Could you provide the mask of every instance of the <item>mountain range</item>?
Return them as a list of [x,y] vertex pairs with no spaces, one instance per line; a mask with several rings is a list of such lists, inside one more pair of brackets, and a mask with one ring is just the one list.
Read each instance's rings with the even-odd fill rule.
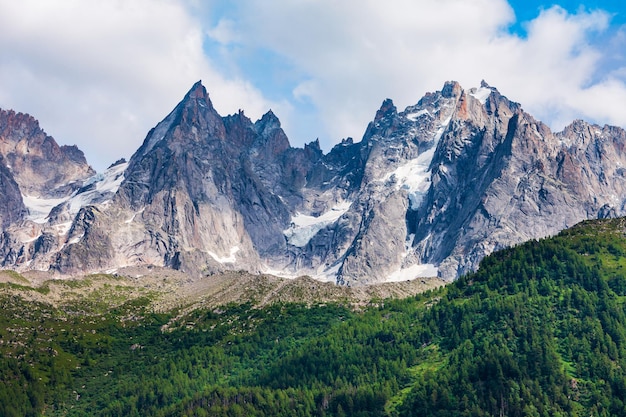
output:
[[33,116],[0,110],[0,199],[0,266],[17,270],[50,270],[62,275],[102,271],[113,272],[129,266],[152,265],[178,269],[196,278],[231,269],[285,276],[305,275],[350,286],[437,276],[450,281],[477,268],[481,259],[494,251],[532,239],[546,237],[586,219],[625,216],[626,132],[618,127],[593,125],[578,119],[557,134],[486,83],[465,91],[457,82],[446,82],[441,90],[426,95],[400,113],[390,99],[384,101],[359,142],[347,137],[325,154],[316,140],[300,148],[292,147],[275,114],[270,110],[254,123],[242,112],[222,117],[215,109],[204,86],[198,81],[166,118],[155,126],[129,161],[119,160],[102,173],[95,173],[77,147],[60,146],[40,128]]

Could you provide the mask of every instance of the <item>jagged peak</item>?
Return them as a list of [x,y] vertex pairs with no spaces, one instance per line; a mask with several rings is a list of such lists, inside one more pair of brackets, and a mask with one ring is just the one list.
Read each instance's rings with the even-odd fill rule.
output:
[[573,129],[587,128],[588,127],[592,125],[592,124],[582,119],[575,119],[567,126],[566,127],[566,128],[570,127]]
[[260,133],[268,132],[272,130],[281,128],[281,124],[279,119],[271,109],[265,113],[255,124],[256,129]]
[[135,155],[140,156],[145,155],[153,149],[156,144],[164,140],[172,127],[184,123],[199,123],[199,120],[204,120],[204,124],[210,125],[216,128],[221,125],[223,129],[223,120],[213,106],[206,89],[199,79],[184,96],[184,97],[166,117],[148,132],[143,144],[131,158],[131,163],[135,159]]
[[601,131],[602,128],[600,126],[593,124],[581,119],[575,119],[569,124],[563,128],[559,135],[564,136],[570,136],[577,139],[581,139],[584,141],[585,136],[590,135],[597,131]]
[[127,163],[126,159],[125,158],[121,158],[119,159],[110,165],[109,166],[107,169],[109,169],[119,165]]
[[37,119],[36,119],[31,115],[27,113],[19,112],[14,111],[16,110],[11,109],[5,110],[7,109],[0,109],[0,117],[7,119],[14,119],[19,122],[25,122],[36,124],[39,128],[39,123]]
[[278,118],[275,114],[272,109],[270,109],[262,116],[261,120],[270,120],[280,123],[279,119]]
[[239,109],[238,112],[230,115],[226,116],[223,118],[226,124],[229,121],[237,121],[246,125],[251,125],[253,124],[251,120],[247,117],[242,109]]
[[393,102],[390,98],[386,98],[383,102],[380,108],[377,112],[375,117],[375,121],[377,121],[381,119],[389,116],[394,115],[397,113],[397,109]]
[[489,90],[493,92],[499,93],[498,89],[488,83],[483,79],[480,83],[480,87],[476,88],[473,88],[473,90],[480,89],[485,89]]
[[208,93],[205,87],[200,80],[195,83],[187,93],[183,99],[182,103],[187,103],[193,99],[199,106],[208,108],[213,110],[213,106]]
[[208,97],[208,94],[201,80],[200,80],[193,84],[193,85],[187,94],[187,96],[195,98],[201,98]]
[[315,158],[319,158],[323,156],[323,152],[321,148],[319,138],[316,138],[315,140],[305,144],[304,147],[305,154],[312,156]]
[[[17,112],[11,109],[7,110],[0,109],[0,135],[5,130],[9,131],[16,130],[17,126],[21,126],[21,128],[28,132],[27,136],[39,135],[48,136],[44,130],[39,126],[39,121],[29,114],[27,113]],[[4,139],[15,139],[18,138],[11,135],[7,135]]]
[[313,141],[311,141],[311,142],[304,145],[305,150],[309,150],[317,153],[321,153],[322,152],[320,144],[319,138],[317,138]]
[[441,93],[443,97],[448,98],[458,97],[462,94],[463,89],[460,84],[456,81],[448,81],[446,82],[445,82],[443,87]]

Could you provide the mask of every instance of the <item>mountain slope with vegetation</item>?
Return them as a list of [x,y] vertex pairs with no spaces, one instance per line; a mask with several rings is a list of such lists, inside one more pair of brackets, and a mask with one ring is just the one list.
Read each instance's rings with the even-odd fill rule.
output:
[[[303,303],[277,298],[261,304],[239,300],[221,306],[200,303],[154,309],[156,293],[148,289],[104,306],[79,296],[52,304],[45,301],[47,294],[64,292],[50,284],[34,287],[17,275],[2,285],[0,325],[0,370],[4,384],[0,386],[0,414],[7,416],[205,416],[385,416],[603,416],[626,415],[626,219],[583,222],[553,238],[529,242],[484,258],[478,271],[446,286],[403,299],[375,299],[357,304],[339,298]],[[91,298],[102,301],[125,291],[110,282]],[[65,282],[65,291],[73,294],[81,282]]]

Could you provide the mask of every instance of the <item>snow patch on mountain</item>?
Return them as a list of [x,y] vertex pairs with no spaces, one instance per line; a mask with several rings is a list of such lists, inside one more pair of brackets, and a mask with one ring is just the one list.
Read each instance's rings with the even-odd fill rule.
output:
[[108,200],[115,194],[124,178],[124,172],[129,163],[123,163],[114,166],[108,169],[103,173],[94,176],[87,180],[86,185],[81,188],[77,193],[70,198],[70,213],[76,213],[84,206],[96,202],[104,196]]
[[136,216],[141,214],[144,212],[145,208],[141,208],[140,210],[132,214],[131,218],[130,218],[126,220],[125,221],[126,224],[130,224],[131,223],[135,220]]
[[57,206],[64,203],[69,202],[69,213],[75,215],[83,206],[110,199],[116,192],[124,178],[124,171],[129,163],[123,163],[114,166],[101,173],[95,175],[86,180],[84,185],[70,196],[63,198],[52,198],[50,199],[25,195],[22,196],[25,205],[29,212],[27,219],[39,224],[46,223],[52,209]]
[[305,247],[311,239],[322,229],[338,220],[343,214],[347,212],[353,202],[345,201],[334,206],[328,211],[317,217],[303,214],[298,212],[291,219],[291,224],[289,228],[283,231],[283,233],[287,239],[288,243],[297,247]]
[[67,245],[70,245],[78,243],[84,237],[84,233],[82,234],[74,237],[67,242]]
[[407,114],[404,116],[408,119],[415,122],[421,116],[427,114],[430,116],[430,113],[428,109],[423,109],[416,112]]
[[419,157],[400,166],[394,171],[386,175],[383,180],[386,181],[390,179],[395,180],[396,184],[396,190],[406,190],[410,203],[411,210],[417,210],[430,185],[430,175],[429,166],[434,154],[434,147],[418,156]]
[[223,257],[222,257],[211,251],[208,251],[208,254],[216,261],[221,264],[230,263],[236,263],[237,259],[236,260],[235,254],[241,250],[238,246],[235,246],[230,248],[229,256]]
[[435,135],[434,139],[433,152],[436,147],[438,142],[441,138],[446,129],[450,123],[452,116],[450,115],[444,120],[438,129]]
[[318,281],[327,282],[331,282],[336,283],[338,273],[342,263],[338,263],[330,267],[328,267],[323,265],[318,268],[317,273],[312,277]]
[[70,222],[65,222],[57,224],[53,226],[54,230],[56,230],[57,234],[57,235],[62,236],[67,235],[67,234],[71,228],[72,224],[71,220]]
[[51,210],[58,205],[68,200],[65,198],[47,199],[33,196],[23,195],[22,196],[23,201],[29,213],[26,219],[41,224],[45,223]]
[[477,99],[480,103],[484,105],[487,99],[492,92],[492,89],[487,87],[482,87],[478,88],[474,88],[470,89],[469,94],[473,97]]
[[396,185],[396,190],[405,190],[408,196],[411,210],[417,210],[425,194],[427,193],[430,186],[430,176],[431,178],[430,165],[432,160],[438,143],[450,121],[452,117],[448,117],[440,126],[435,134],[433,145],[426,151],[422,153],[416,158],[409,161],[401,165],[391,172],[386,174],[382,179],[382,182],[386,182],[391,179],[395,181]]
[[398,282],[422,278],[437,277],[438,273],[438,269],[435,265],[431,264],[416,264],[406,268],[401,268],[395,271],[388,276],[386,282]]

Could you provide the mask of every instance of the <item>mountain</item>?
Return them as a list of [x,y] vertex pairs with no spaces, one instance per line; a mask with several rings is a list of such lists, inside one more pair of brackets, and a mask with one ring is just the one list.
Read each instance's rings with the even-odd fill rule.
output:
[[[243,269],[253,273],[267,272],[283,276],[307,275],[350,286],[439,275],[449,281],[477,268],[481,259],[495,250],[536,238],[549,236],[584,219],[622,216],[625,204],[626,132],[622,129],[576,121],[557,134],[487,84],[466,91],[456,82],[446,82],[441,91],[428,94],[400,113],[391,100],[385,100],[359,142],[348,137],[324,155],[316,140],[302,148],[292,148],[274,112],[270,111],[254,123],[242,112],[224,117],[217,113],[204,86],[198,81],[164,120],[154,127],[129,161],[116,164],[100,175],[91,172],[77,148],[55,148],[38,128],[3,128],[2,146],[6,170],[0,166],[1,192],[9,196],[13,209],[0,211],[3,228],[0,256],[2,266],[20,269],[51,269],[63,274],[111,270],[134,265],[156,265],[182,270],[195,278],[221,271]],[[14,150],[26,131],[33,132],[40,150],[35,156],[22,152],[19,165]],[[47,171],[38,155],[62,159],[66,165],[54,163],[67,178],[39,186],[38,178],[62,178]]]
[[95,173],[87,163],[82,152],[74,146],[59,146],[53,138],[45,134],[35,119],[28,115],[11,111],[0,110],[0,193],[3,203],[0,209],[0,224],[3,229],[28,217],[25,201],[33,207],[40,199],[53,199],[68,196],[79,187],[83,180]]
[[415,233],[414,244],[422,261],[438,264],[442,276],[455,276],[475,269],[481,258],[495,250],[531,239],[552,235],[584,219],[620,216],[624,215],[625,192],[624,149],[626,134],[623,129],[607,126],[601,127],[577,120],[557,134],[524,112],[518,104],[509,101],[493,89],[484,85],[474,93],[459,95],[456,111],[431,163],[431,186],[424,202],[415,213],[410,213],[410,231]]

